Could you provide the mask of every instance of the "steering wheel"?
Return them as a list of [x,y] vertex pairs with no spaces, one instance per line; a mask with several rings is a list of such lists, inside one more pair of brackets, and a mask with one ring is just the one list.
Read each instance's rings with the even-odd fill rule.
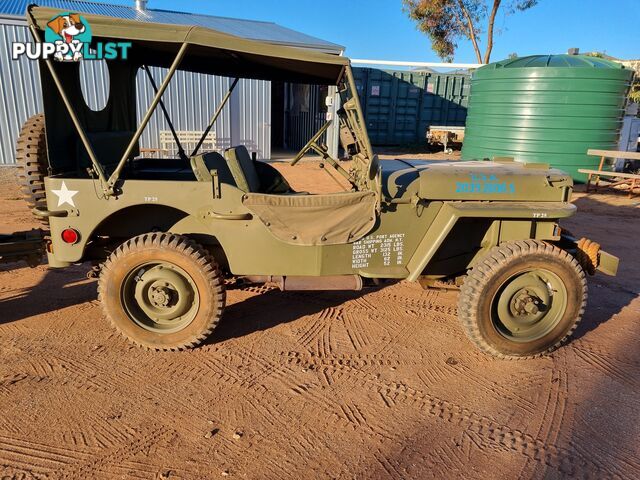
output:
[[290,163],[291,167],[292,166],[296,165],[300,160],[311,148],[317,141],[326,131],[331,124],[333,120],[328,120],[298,153]]

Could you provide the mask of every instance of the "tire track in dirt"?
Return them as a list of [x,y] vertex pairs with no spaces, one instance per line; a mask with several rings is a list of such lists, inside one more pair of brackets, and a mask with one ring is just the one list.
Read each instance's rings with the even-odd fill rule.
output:
[[[382,304],[376,309],[375,316],[382,319],[376,323],[385,324],[385,329],[389,332],[391,337],[396,336],[402,329],[406,328],[406,323],[412,319],[416,319],[426,322],[420,324],[414,323],[413,328],[423,327],[428,328],[433,326],[426,323],[434,323],[438,328],[431,330],[435,334],[445,336],[449,338],[466,338],[462,329],[458,324],[456,308],[451,306],[434,305],[430,304],[433,308],[425,309],[416,307],[415,305],[403,306],[399,300],[392,303]],[[363,316],[362,312],[353,310],[353,315]],[[375,320],[370,317],[369,320]],[[402,319],[400,322],[396,319]],[[392,324],[394,328],[390,328]]]
[[18,418],[13,418],[13,416],[6,413],[6,410],[0,417],[0,434],[9,435],[20,436],[24,436],[25,434],[23,426]]
[[425,290],[413,296],[408,289],[398,292],[394,290],[385,289],[380,291],[381,296],[380,300],[382,304],[389,305],[393,305],[397,308],[404,308],[418,312],[430,312],[434,311],[457,318],[457,306],[455,302],[456,297],[452,296],[445,299],[445,293],[438,291]]
[[354,430],[358,430],[369,437],[375,437],[380,442],[393,442],[399,439],[399,435],[390,430],[384,422],[380,422],[380,417],[375,411],[371,411],[371,406],[367,403],[360,404],[359,402],[354,402],[350,400],[342,400],[339,404],[342,412],[341,419],[347,421]]
[[583,459],[579,461],[575,460],[575,455],[572,451],[552,445],[547,445],[542,441],[525,432],[504,425],[491,418],[479,414],[460,406],[402,385],[390,383],[380,387],[397,402],[399,400],[410,405],[417,406],[440,420],[446,421],[462,426],[468,431],[477,434],[483,444],[490,445],[519,454],[530,460],[542,463],[557,470],[565,475],[578,476],[589,475],[595,469],[598,473],[607,474],[601,467]]
[[[377,462],[378,466],[387,474],[388,478],[394,479],[399,478],[405,478],[406,474],[400,466],[400,469],[396,462],[388,458],[386,454],[382,452],[378,449],[373,452],[373,456]],[[374,475],[379,478],[383,478],[378,474]]]
[[[49,360],[36,357],[30,355],[25,357],[20,357],[24,365],[16,366],[12,366],[12,374],[0,378],[0,395],[4,394],[8,395],[12,393],[12,389],[15,385],[23,383],[36,384],[53,383],[55,374],[53,363]],[[34,386],[31,388],[38,388],[38,386]]]
[[[597,372],[615,380],[620,383],[635,390],[640,389],[640,378],[636,375],[629,373],[629,369],[624,367],[624,363],[617,358],[613,357],[607,352],[596,350],[584,344],[572,347],[577,357],[583,361],[591,368]],[[629,366],[634,367],[633,372],[637,372],[640,365],[634,364]]]
[[[15,343],[22,338],[29,337],[33,332],[29,330],[27,326],[22,322],[8,322],[10,323],[0,324],[0,334],[4,338],[6,338],[5,343]],[[0,302],[0,307],[3,308],[1,304]]]
[[24,373],[15,373],[15,374],[8,376],[0,378],[0,395],[11,395],[11,387],[21,382],[27,382],[39,383],[46,380],[46,377],[35,376]]
[[[119,391],[131,391],[131,385],[137,383],[144,373],[148,366],[145,362],[138,364],[137,370],[120,371],[100,358],[90,358],[83,362],[79,361],[68,362],[66,359],[61,361],[74,373],[67,372],[64,381],[59,385],[71,385],[77,391],[87,390],[95,393],[112,394]],[[172,376],[170,368],[166,375],[156,383],[149,383],[145,385],[145,395],[153,397],[163,399],[164,404],[169,405],[177,411],[172,415],[172,420],[182,419],[181,425],[192,433],[201,435],[197,420],[202,416],[206,402],[199,399],[185,398],[181,395],[178,387],[176,391],[166,389],[162,385],[164,379],[175,383],[175,379],[181,376]],[[81,430],[86,433],[84,443],[92,443],[103,448],[108,448],[126,441],[130,441],[137,432],[132,432],[128,435],[122,435],[128,430],[121,428],[114,429],[102,418],[96,418],[95,421],[85,423]],[[101,382],[91,382],[93,377],[110,380],[108,384]],[[205,368],[201,370],[205,374],[210,371]],[[152,357],[147,355],[148,360],[153,361]],[[56,359],[51,362],[55,367]],[[208,376],[201,376],[199,382],[204,378]],[[75,440],[79,444],[84,440]],[[188,378],[181,381],[188,383]],[[179,373],[180,368],[173,369]]]
[[549,387],[542,413],[543,423],[537,435],[546,443],[551,444],[557,444],[563,427],[567,409],[567,399],[569,392],[569,383],[568,366],[564,352],[557,352],[553,359],[553,367],[551,371],[551,378],[549,382],[542,384]]
[[332,349],[331,345],[332,341],[331,342],[332,331],[335,327],[335,323],[342,320],[342,310],[338,307],[336,308],[326,309],[321,312],[320,316],[320,320],[326,324],[316,336],[315,348],[311,349],[320,355],[327,355],[331,354]]
[[0,465],[0,478],[3,480],[45,480],[51,477],[46,474],[37,473],[27,469],[23,469],[12,466],[6,465]]
[[356,310],[361,310],[365,312],[375,312],[379,310],[380,304],[378,299],[378,295],[381,289],[376,288],[372,291],[354,297],[347,302],[344,303],[345,306],[351,309],[352,308]]
[[322,335],[324,330],[328,328],[327,319],[336,318],[339,314],[333,306],[322,310],[318,315],[314,315],[311,319],[305,322],[305,324],[294,333],[296,340],[296,345],[305,350],[310,350],[312,349],[311,345],[318,342],[318,338]]
[[357,351],[362,350],[372,351],[398,334],[405,327],[406,319],[405,321],[406,312],[402,312],[392,311],[387,308],[378,308],[374,311],[365,311],[348,304],[343,307],[344,328],[353,349]]
[[458,438],[443,436],[434,442],[428,431],[418,430],[416,434],[405,437],[397,450],[386,454],[377,449],[374,454],[383,470],[376,469],[366,477],[371,478],[429,478],[438,479],[461,478],[479,478],[471,475],[469,466],[471,449],[479,447],[471,440],[472,433],[462,432]]
[[52,369],[58,380],[63,385],[73,385],[75,389],[86,390],[93,392],[108,393],[114,390],[115,384],[112,377],[108,375],[104,375],[105,371],[96,371],[91,364],[67,357],[58,356],[52,358]]
[[[299,352],[290,352],[286,354],[281,352],[278,364],[270,363],[271,378],[292,394],[299,396],[306,403],[312,406],[311,411],[331,412],[336,419],[342,421],[342,426],[358,427],[382,438],[387,439],[391,436],[384,427],[375,425],[375,422],[366,422],[365,417],[366,412],[356,405],[343,398],[343,392],[350,390],[348,383],[338,382],[329,374],[332,370],[324,368],[320,365],[315,365],[304,368],[292,369],[287,356],[291,355],[296,356]],[[306,372],[307,377],[311,372],[315,375],[306,380],[300,378],[300,372]],[[315,353],[306,353],[310,356],[317,357]],[[324,386],[331,386],[330,390]],[[337,359],[338,363],[344,360]],[[305,411],[310,409],[305,407]]]
[[342,317],[344,321],[344,326],[348,336],[355,350],[362,350],[370,346],[373,342],[360,316],[354,315],[350,313],[344,313]]
[[478,374],[476,370],[470,368],[460,363],[452,365],[452,369],[460,375],[469,381],[469,383],[489,393],[493,396],[499,397],[507,400],[524,412],[529,415],[535,414],[535,403],[529,399],[518,394],[514,388],[510,388],[482,375]]
[[[362,413],[355,407],[351,405],[343,398],[343,394],[349,386],[341,382],[331,382],[331,390],[324,388],[321,378],[323,379],[322,368],[313,367],[306,369],[295,369],[298,371],[304,371],[308,379],[302,381],[298,381],[291,387],[291,377],[281,380],[285,386],[289,386],[291,392],[299,396],[302,401],[312,406],[311,412],[329,412],[337,419],[343,421],[343,428],[346,424],[351,427],[358,426],[362,426]],[[292,372],[291,364],[287,363],[287,369]]]
[[451,374],[450,370],[446,369],[443,365],[436,363],[432,363],[434,364],[428,365],[426,369],[416,372],[418,379],[422,382],[425,387],[430,387],[434,385],[442,384],[449,378]]
[[[536,417],[540,419],[540,424],[535,436],[545,444],[554,445],[558,443],[564,420],[567,406],[568,388],[568,375],[566,370],[567,364],[565,355],[560,352],[556,352],[555,356],[551,357],[552,367],[544,372],[545,376],[535,383],[542,391],[542,396],[545,400],[541,410],[541,414]],[[535,477],[545,477],[545,472],[540,470],[540,464],[527,458],[519,471],[519,478],[523,480]]]
[[[48,313],[45,321],[38,322],[38,328],[34,329],[31,320],[17,321],[0,326],[0,334],[4,343],[12,345],[20,350],[20,354],[26,357],[31,356],[47,358],[53,350],[57,353],[63,350],[70,350],[71,354],[82,350],[91,351],[100,347],[98,338],[95,334],[104,335],[104,342],[125,349],[130,346],[119,334],[113,332],[105,319],[104,320],[97,308],[94,315],[85,312],[82,318],[70,317],[63,311]],[[93,334],[86,335],[78,334],[78,331],[91,331]],[[7,331],[1,328],[15,326],[15,328]]]
[[115,421],[94,416],[87,418],[84,415],[79,426],[86,427],[81,429],[82,437],[76,438],[75,431],[69,432],[71,435],[71,441],[77,444],[81,442],[85,443],[87,447],[103,449],[106,448],[111,448],[119,444],[134,441],[134,439],[140,435],[139,431],[119,421]]
[[[424,289],[416,285],[410,283],[404,282],[388,288],[382,289],[378,292],[381,303],[390,304],[388,303],[409,307],[420,310],[428,310],[435,306],[445,306],[446,302],[445,297],[448,292],[444,292],[436,289]],[[456,308],[452,302],[452,308]]]
[[[624,442],[620,442],[619,439],[606,439],[610,442],[607,446],[600,438],[601,432],[592,430],[590,435],[573,442],[577,451],[582,455],[590,457],[594,463],[600,465],[602,469],[606,469],[612,472],[610,476],[623,479],[630,478],[629,472],[640,472],[640,460],[634,452],[629,450]],[[582,431],[590,431],[590,426],[585,424]]]
[[[309,425],[318,415],[322,415],[326,422],[326,431],[352,426],[338,415],[328,415],[324,411],[311,408],[297,397],[283,404],[281,399],[274,399],[268,396],[257,397],[248,395],[242,399],[247,402],[252,415],[252,424],[257,425],[251,430],[253,447],[251,456],[236,456],[226,461],[231,467],[231,471],[241,476],[256,472],[251,468],[253,458],[258,455],[263,460],[259,478],[300,478],[299,473],[300,465],[308,465],[304,473],[309,479],[320,475],[314,475],[314,458],[329,459],[328,464],[322,465],[323,470],[341,471],[342,466],[336,458],[336,453],[331,451],[329,445],[319,439],[314,427]],[[293,422],[280,414],[283,408],[294,408],[303,414]],[[268,432],[278,432],[278,435],[267,434],[263,429],[268,425]]]
[[150,449],[151,447],[160,443],[169,443],[178,433],[163,426],[157,426],[143,435],[126,442],[117,444],[115,447],[91,456],[76,463],[57,470],[57,477],[61,479],[71,479],[75,478],[82,479],[90,478],[97,472],[110,473],[115,465],[116,466],[136,455]]
[[430,454],[430,464],[434,467],[436,473],[436,477],[442,478],[446,478],[450,476],[452,472],[462,472],[468,470],[462,455],[464,450],[456,446],[452,440],[449,441],[445,441],[437,445]]
[[238,385],[240,388],[251,391],[256,389],[260,385],[268,378],[270,378],[278,382],[285,388],[290,389],[297,387],[297,383],[293,380],[290,374],[291,370],[289,365],[274,362],[264,356],[256,354],[254,351],[246,349],[238,349],[233,356],[228,358],[237,358],[240,364],[251,366],[252,372],[242,378]]
[[[214,379],[223,384],[229,386],[236,386],[243,382],[245,386],[247,383],[239,374],[237,370],[228,364],[228,358],[223,357],[221,362],[219,358],[205,358],[202,363],[198,365],[194,364],[189,366],[186,378],[188,379],[209,378],[209,374],[214,374]],[[184,375],[184,364],[175,363],[175,375]]]
[[85,461],[92,456],[90,452],[77,449],[49,445],[22,438],[15,436],[7,436],[0,433],[0,464],[8,465],[38,474],[50,474],[57,471],[73,463]]
[[417,309],[413,307],[407,307],[406,314],[416,318],[423,319],[428,322],[433,322],[437,327],[437,331],[439,330],[449,337],[462,339],[466,337],[463,330],[459,325],[456,308],[452,306],[437,305],[433,305],[427,309]]
[[405,322],[403,326],[399,330],[389,337],[385,339],[386,341],[379,344],[378,348],[374,349],[373,354],[382,357],[393,352],[396,348],[397,342],[402,342],[406,340],[415,333],[415,325],[410,322]]
[[[553,468],[566,475],[579,476],[588,476],[592,474],[607,475],[611,473],[607,468],[597,464],[586,457],[576,458],[575,450],[548,444],[542,440],[522,431],[508,427],[491,418],[475,412],[449,401],[442,399],[400,383],[383,380],[374,375],[343,365],[333,367],[350,371],[353,382],[362,386],[372,388],[395,403],[399,402],[419,408],[437,419],[462,426],[467,431],[476,433],[484,443],[517,453],[529,459]],[[305,361],[298,357],[295,364],[301,364]]]
[[372,367],[407,366],[414,366],[420,364],[419,362],[404,362],[397,358],[389,358],[376,354],[344,354],[318,355],[312,352],[287,351],[279,353],[282,362],[309,362],[315,368],[320,368],[324,366],[332,366],[336,367],[343,366],[360,369]]

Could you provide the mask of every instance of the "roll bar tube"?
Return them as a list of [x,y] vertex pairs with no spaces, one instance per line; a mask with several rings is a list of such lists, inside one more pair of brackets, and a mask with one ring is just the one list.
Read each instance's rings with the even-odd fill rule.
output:
[[[170,116],[162,100],[159,100],[159,106],[160,106],[166,121],[169,127],[175,142],[178,148],[178,154],[182,160],[188,159],[187,158],[185,151],[180,141]],[[149,81],[155,93],[157,94],[158,90],[157,86],[149,69],[147,65],[142,66],[147,75]]]
[[136,144],[151,118],[162,96],[169,84],[188,48],[189,43],[184,42],[180,48],[167,74],[155,95],[146,113],[117,166],[112,174],[107,181],[108,193],[114,195],[114,186],[117,181],[122,170],[128,158],[131,154]]
[[218,107],[211,118],[207,127],[203,133],[194,149],[191,154],[192,157],[196,155],[203,143],[206,137],[215,123],[229,99],[239,80],[239,78],[235,78],[228,91]]

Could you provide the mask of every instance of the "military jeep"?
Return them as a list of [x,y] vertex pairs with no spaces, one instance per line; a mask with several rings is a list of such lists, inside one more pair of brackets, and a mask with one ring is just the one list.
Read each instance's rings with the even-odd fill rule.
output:
[[[585,272],[615,274],[618,260],[584,238],[578,242],[558,225],[577,210],[570,202],[573,180],[566,174],[542,164],[522,164],[507,158],[468,162],[379,160],[370,146],[349,60],[345,57],[247,40],[204,28],[160,25],[86,14],[95,41],[131,41],[128,59],[107,61],[111,82],[109,101],[102,111],[92,111],[75,92],[80,89],[78,63],[40,60],[44,113],[26,122],[16,149],[24,190],[34,212],[47,227],[46,253],[53,269],[91,260],[99,271],[98,293],[106,316],[131,341],[146,348],[162,350],[184,349],[200,344],[215,328],[225,309],[225,285],[230,279],[277,284],[283,290],[357,290],[399,280],[417,281],[425,287],[460,287],[458,315],[469,338],[483,351],[504,358],[539,356],[556,348],[573,332],[585,309],[587,297]],[[333,86],[340,96],[340,108],[290,162],[294,166],[309,151],[314,153],[350,186],[345,191],[329,194],[297,193],[273,165],[253,159],[245,147],[236,145],[223,152],[185,152],[173,130],[179,148],[177,158],[146,158],[139,155],[139,139],[158,105],[171,123],[161,98],[177,70],[223,76]],[[146,72],[156,94],[141,121],[137,121],[135,76],[140,69]],[[26,15],[35,41],[42,41],[46,22],[59,11],[33,6]],[[334,158],[321,140],[332,121],[338,123],[344,159]],[[157,85],[149,67],[166,67],[168,73]],[[220,104],[203,133],[204,140],[222,108]]]

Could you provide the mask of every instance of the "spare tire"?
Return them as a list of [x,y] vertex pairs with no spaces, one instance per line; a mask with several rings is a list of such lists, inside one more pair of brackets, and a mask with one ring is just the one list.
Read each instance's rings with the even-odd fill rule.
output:
[[[44,186],[44,179],[47,175],[48,169],[44,114],[40,113],[32,116],[24,124],[19,135],[16,146],[16,161],[18,169],[18,179],[23,197],[31,210],[36,207],[46,209],[46,196]],[[47,217],[37,217],[43,224],[48,225]]]

